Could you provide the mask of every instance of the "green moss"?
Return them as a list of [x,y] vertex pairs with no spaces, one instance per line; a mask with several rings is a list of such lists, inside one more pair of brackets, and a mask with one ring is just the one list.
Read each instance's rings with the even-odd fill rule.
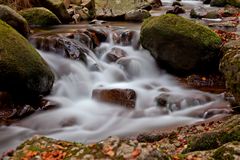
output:
[[[152,35],[144,32],[151,32],[156,33],[156,35],[165,37],[169,39],[171,39],[177,36],[178,35],[183,36],[194,41],[198,41],[196,42],[200,45],[202,45],[210,48],[214,48],[219,47],[220,43],[221,45],[221,40],[219,36],[216,35],[212,30],[205,26],[196,23],[179,16],[172,14],[167,14],[162,16],[156,17],[152,17],[152,18],[145,21],[144,22],[141,28],[142,35],[145,36],[149,35],[151,36]],[[146,39],[147,41],[149,37],[141,37],[141,40]],[[152,28],[152,32],[151,30],[147,30],[144,28]]]
[[[184,154],[190,152],[195,151],[199,151],[206,150],[215,149],[226,143],[234,141],[240,141],[240,126],[238,125],[228,131],[220,131],[205,133],[199,136],[193,137],[188,145],[188,146],[183,152]],[[227,130],[227,128],[224,129]]]
[[0,89],[15,92],[20,92],[21,94],[17,96],[21,97],[24,93],[28,93],[29,95],[34,94],[38,94],[42,93],[47,92],[51,89],[53,83],[54,77],[51,71],[48,66],[45,62],[33,47],[29,44],[27,40],[16,31],[4,22],[0,20],[0,34],[1,32],[0,41],[0,76],[1,74],[0,81]]
[[27,20],[30,25],[42,25],[40,26],[54,25],[61,24],[61,23],[57,16],[53,13],[47,9],[42,7],[38,7],[36,8],[32,8],[21,11],[20,14]]

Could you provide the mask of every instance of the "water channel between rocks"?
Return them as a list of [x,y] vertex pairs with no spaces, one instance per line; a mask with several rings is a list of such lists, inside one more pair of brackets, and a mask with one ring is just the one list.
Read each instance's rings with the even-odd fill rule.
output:
[[[114,44],[113,37],[111,31],[112,27],[107,27],[109,34],[107,41],[102,43],[92,51],[85,46],[87,65],[79,61],[67,59],[55,54],[48,53],[44,51],[39,51],[42,56],[50,66],[56,75],[56,80],[51,95],[45,98],[59,105],[57,109],[50,110],[35,114],[13,125],[0,127],[0,153],[19,144],[24,140],[36,134],[44,135],[55,138],[86,143],[96,142],[113,135],[125,136],[155,129],[163,130],[166,128],[187,124],[192,124],[196,122],[201,121],[211,116],[217,116],[228,113],[230,110],[228,104],[223,99],[222,94],[213,94],[190,89],[186,89],[178,85],[172,76],[167,74],[162,70],[158,68],[154,60],[147,51],[141,48],[137,48],[133,45]],[[129,108],[107,103],[97,101],[92,98],[94,89],[104,90],[115,89],[128,89],[133,90],[136,94],[135,108]],[[34,35],[58,34],[63,31],[67,32],[75,30],[84,26],[71,26],[49,30],[46,32],[40,32]],[[114,62],[109,62],[106,55],[114,48],[119,48],[125,55]],[[126,26],[139,33],[139,25]],[[139,37],[137,33],[131,44],[137,45]],[[161,99],[167,96],[166,104],[162,104]],[[121,26],[116,28],[124,30]]]

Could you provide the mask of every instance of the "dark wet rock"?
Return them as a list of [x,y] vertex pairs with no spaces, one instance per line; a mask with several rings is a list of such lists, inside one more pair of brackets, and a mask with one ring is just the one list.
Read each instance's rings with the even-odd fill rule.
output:
[[138,33],[136,31],[126,30],[121,30],[119,31],[113,32],[113,39],[114,43],[119,44],[125,46],[130,46],[130,45],[134,47],[132,48],[138,49],[140,47]]
[[178,75],[185,74],[190,74],[194,72],[202,72],[206,73],[217,69],[218,62],[219,58],[219,51],[221,43],[221,40],[219,36],[208,28],[200,24],[195,23],[179,16],[171,14],[167,14],[159,17],[153,17],[146,20],[143,24],[141,30],[140,38],[142,46],[150,51],[152,55],[160,66],[168,71]]
[[169,92],[165,92],[167,93],[162,93],[157,97],[155,99],[157,106],[162,107],[166,107],[170,110],[168,111],[174,111],[183,109],[190,106],[194,106],[204,104],[209,102],[212,100],[211,96],[207,95],[197,94],[197,93],[190,95],[184,95],[176,94]]
[[90,53],[89,52],[89,50],[86,46],[86,45],[77,40],[71,39],[61,36],[56,35],[52,35],[52,36],[43,37],[41,36],[31,37],[31,40],[32,42],[36,47],[37,48],[44,51],[52,52],[56,54],[60,55],[64,57],[76,60],[78,60],[82,61],[86,63],[86,54]]
[[168,134],[159,134],[151,135],[145,134],[141,134],[137,136],[137,140],[140,142],[145,142],[146,143],[147,142],[152,143],[160,140],[164,138],[168,137]]
[[[46,63],[32,46],[28,43],[29,42],[11,27],[5,23],[0,20],[0,34],[1,32],[0,40],[2,44],[0,47],[0,72],[1,76],[0,81],[0,90],[4,91],[8,91],[16,95],[20,100],[25,98],[30,100],[35,98],[39,95],[44,94],[48,94],[51,90],[54,80],[54,76],[52,72]],[[18,43],[12,43],[16,41]]]
[[36,8],[31,8],[21,11],[20,14],[26,19],[30,26],[31,25],[38,25],[43,26],[56,25],[61,24],[61,22],[55,14],[54,14],[49,10],[45,8],[41,7],[34,7]]
[[106,58],[107,61],[110,62],[115,62],[121,58],[127,56],[127,53],[123,50],[119,48],[114,47],[114,49],[113,47],[109,53],[107,53]]
[[175,6],[174,8],[167,11],[166,13],[169,14],[181,14],[185,13],[185,11],[182,7],[178,6]]
[[180,2],[176,1],[175,0],[172,4],[172,6],[182,6],[182,4]]
[[210,5],[213,6],[219,7],[223,7],[227,4],[226,1],[227,0],[211,0]]
[[206,150],[215,149],[223,145],[224,144],[229,142],[240,141],[240,125],[239,121],[240,119],[236,116],[235,116],[224,123],[226,124],[224,125],[219,126],[218,130],[212,131],[213,132],[208,132],[197,135],[190,138],[189,141],[187,148],[182,152],[185,153],[196,151],[201,151]]
[[89,31],[94,37],[95,35],[97,39],[100,43],[95,43],[96,46],[100,45],[99,44],[106,41],[108,37],[109,36],[107,31],[103,29],[98,28],[100,29],[94,28],[88,28],[87,31]]
[[227,43],[224,45],[222,50],[224,55],[223,56],[220,63],[220,71],[224,74],[226,81],[226,86],[229,91],[233,94],[238,104],[240,104],[240,93],[239,72],[239,68],[240,56],[239,58],[240,50],[240,41],[238,40],[234,40],[236,41],[231,41]]
[[147,10],[137,9],[139,10],[134,10],[126,13],[125,15],[125,19],[126,21],[141,22],[145,19],[151,16],[151,15]]
[[152,10],[152,6],[149,4],[146,4],[142,5],[136,8],[149,11]]
[[194,74],[187,77],[186,80],[187,85],[193,88],[198,89],[205,91],[216,93],[222,93],[225,89],[225,79],[223,75],[221,74],[214,74],[205,76],[203,75],[198,75]]
[[92,93],[92,98],[99,101],[110,103],[126,107],[130,109],[133,109],[135,107],[136,99],[137,96],[135,91],[131,89],[94,89]]
[[152,8],[158,8],[163,5],[162,4],[161,0],[148,0],[146,1],[154,7]]
[[203,0],[203,4],[210,4],[211,2],[211,0]]
[[213,6],[219,7],[223,7],[229,4],[229,5],[237,7],[240,7],[240,2],[237,0],[211,0],[211,1],[210,5]]
[[207,13],[207,9],[206,9],[203,7],[197,7],[199,8],[195,8],[190,11],[190,17],[193,18],[201,18],[199,19],[206,17]]
[[0,18],[3,22],[4,21],[15,29],[21,34],[25,37],[29,37],[28,36],[30,32],[30,31],[27,21],[19,14],[15,11],[9,7],[4,5],[0,5]]

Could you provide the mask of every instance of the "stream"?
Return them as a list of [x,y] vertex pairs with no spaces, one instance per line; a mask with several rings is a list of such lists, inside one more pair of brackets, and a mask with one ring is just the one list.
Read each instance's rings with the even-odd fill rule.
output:
[[[86,47],[87,52],[87,65],[80,61],[66,59],[61,56],[44,51],[38,50],[41,55],[46,61],[52,69],[55,74],[56,78],[51,95],[44,98],[59,105],[54,109],[35,113],[27,118],[9,126],[0,126],[0,154],[8,149],[15,147],[25,140],[35,135],[42,135],[58,139],[81,142],[82,143],[91,143],[99,141],[111,136],[127,136],[155,129],[164,130],[173,127],[196,123],[211,117],[221,116],[230,112],[229,104],[225,102],[222,94],[214,94],[200,91],[193,89],[187,89],[179,85],[175,78],[159,68],[148,51],[141,48],[136,48],[131,45],[114,44],[111,27],[123,30],[128,29],[133,30],[138,34],[132,42],[132,44],[138,44],[140,24],[133,24],[117,22],[106,24],[110,26],[107,41],[102,43],[92,51]],[[98,101],[91,97],[94,89],[133,89],[136,93],[136,98],[135,107],[131,109],[113,104]],[[87,23],[86,25],[73,25],[54,27],[44,31],[37,31],[35,35],[61,34],[63,32],[71,32],[81,28],[88,27]],[[107,54],[114,48],[120,48],[126,55],[120,58],[115,63],[110,63],[107,59]],[[156,101],[157,96],[168,93],[171,96],[165,107],[159,106]],[[104,27],[107,25],[103,25],[99,27]],[[156,10],[153,14],[157,14]],[[175,98],[173,101],[171,97]]]

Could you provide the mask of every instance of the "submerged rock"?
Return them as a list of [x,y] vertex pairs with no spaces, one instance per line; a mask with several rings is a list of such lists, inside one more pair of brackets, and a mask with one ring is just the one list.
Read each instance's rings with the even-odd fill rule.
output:
[[168,71],[178,75],[185,74],[190,74],[194,72],[209,72],[217,69],[219,57],[219,51],[221,43],[219,36],[208,28],[200,24],[195,23],[182,17],[171,14],[167,14],[159,17],[153,17],[146,20],[143,24],[141,28],[141,35],[140,39],[142,46],[150,51],[152,55],[156,60],[159,65]]
[[36,25],[45,26],[56,25],[61,24],[61,22],[56,15],[49,10],[45,8],[41,7],[34,7],[36,8],[31,8],[21,11],[20,14],[27,20],[30,25]]
[[240,67],[240,45],[240,41],[238,40],[234,40],[236,41],[231,41],[227,43],[224,45],[222,50],[224,55],[223,56],[220,63],[220,71],[224,74],[226,81],[226,86],[229,91],[233,94],[238,104],[240,104],[240,71],[239,73]]
[[29,37],[28,36],[30,32],[30,31],[27,21],[19,14],[15,11],[9,7],[4,5],[0,5],[0,18],[3,22],[4,21],[15,29],[21,34],[25,37]]
[[24,97],[26,98],[35,97],[41,94],[45,94],[49,93],[52,87],[54,80],[54,76],[50,69],[46,63],[32,46],[28,42],[28,41],[8,25],[0,20],[0,34],[1,32],[0,41],[0,74],[1,74],[0,81],[0,90],[4,91],[8,91],[16,95],[20,99]]
[[110,62],[115,62],[121,58],[127,56],[127,53],[123,50],[119,48],[115,47],[114,48],[113,47],[109,53],[107,53],[106,58],[107,61]]
[[135,107],[136,99],[137,96],[135,91],[131,89],[94,89],[92,93],[92,98],[99,101],[110,103],[126,107],[130,109],[134,108]]

